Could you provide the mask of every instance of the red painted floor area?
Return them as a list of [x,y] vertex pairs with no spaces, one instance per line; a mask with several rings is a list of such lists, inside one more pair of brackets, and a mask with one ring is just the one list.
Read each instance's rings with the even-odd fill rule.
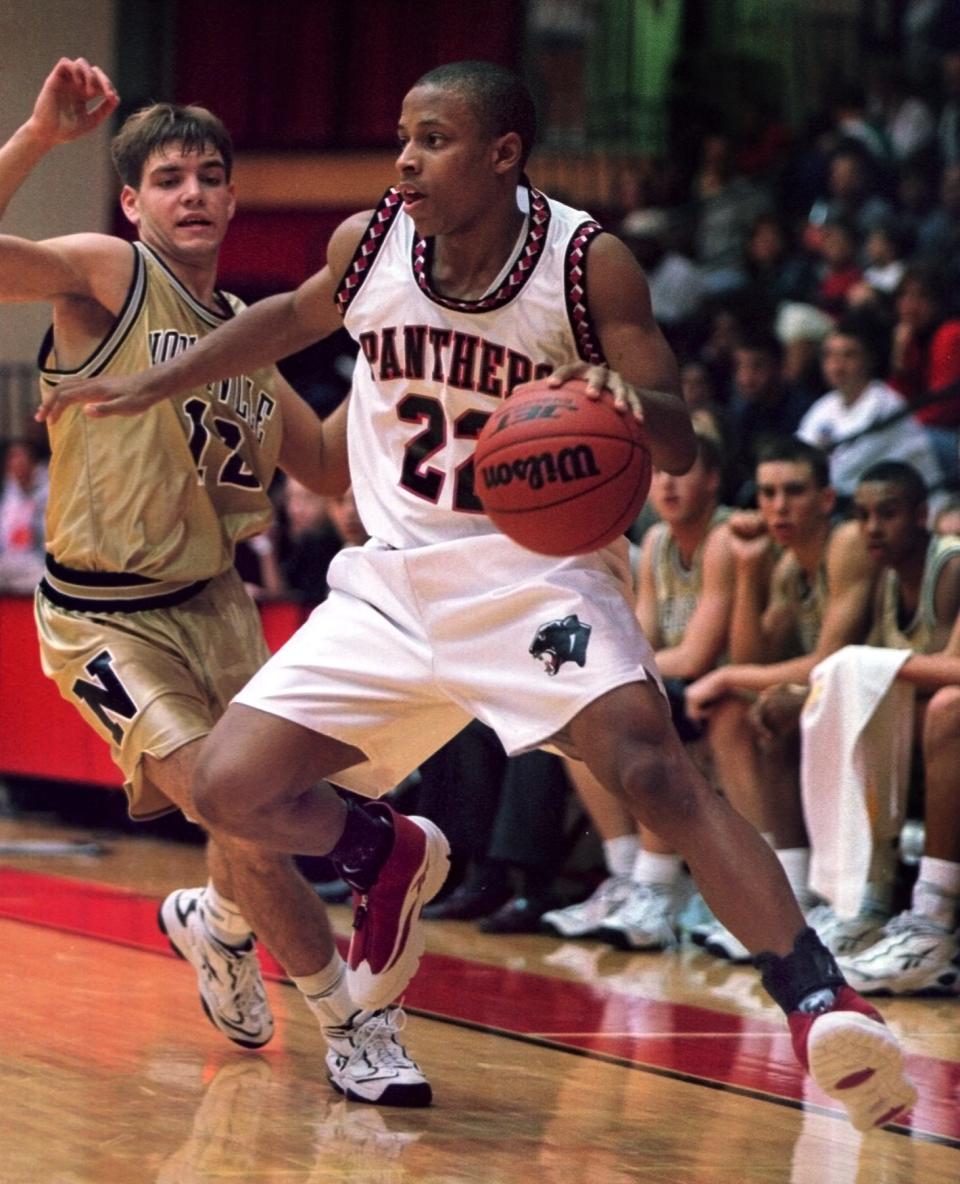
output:
[[[493,966],[444,955],[425,954],[420,973],[405,995],[407,1007],[453,1022],[466,1023],[690,1079],[790,1100],[812,1102],[836,1113],[829,1100],[808,1083],[793,1056],[785,1026],[696,1006],[674,1004],[611,988],[603,983],[582,983]],[[109,886],[35,873],[0,868],[0,917],[173,956],[156,924],[157,899]],[[947,1140],[960,1140],[960,1064],[927,1056],[908,1056],[909,1071],[922,1097],[906,1127]],[[283,971],[266,951],[262,951],[263,972],[273,979],[284,979]]]

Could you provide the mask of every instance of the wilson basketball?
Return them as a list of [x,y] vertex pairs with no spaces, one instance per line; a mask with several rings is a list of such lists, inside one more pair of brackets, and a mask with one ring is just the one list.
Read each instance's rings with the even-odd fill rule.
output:
[[476,491],[486,513],[500,530],[526,548],[544,554],[558,556],[588,553],[611,543],[633,523],[649,492],[652,465],[643,425],[631,414],[616,411],[611,393],[604,391],[599,399],[587,398],[585,380],[575,379],[553,388],[541,380],[521,385],[488,420],[480,434],[474,456]]

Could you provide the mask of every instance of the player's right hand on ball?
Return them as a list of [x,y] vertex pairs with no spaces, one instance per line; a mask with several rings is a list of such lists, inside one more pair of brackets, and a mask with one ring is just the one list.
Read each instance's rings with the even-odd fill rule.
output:
[[599,399],[604,389],[609,391],[613,397],[615,407],[619,412],[631,414],[640,421],[644,419],[642,403],[638,391],[618,373],[605,366],[583,362],[575,362],[558,367],[546,380],[549,385],[558,387],[570,379],[577,378],[585,380],[587,397]]

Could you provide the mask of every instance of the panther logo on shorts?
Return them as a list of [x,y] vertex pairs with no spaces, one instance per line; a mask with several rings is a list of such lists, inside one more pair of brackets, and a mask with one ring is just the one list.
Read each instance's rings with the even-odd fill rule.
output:
[[587,646],[592,626],[581,622],[575,613],[564,618],[548,622],[539,628],[530,647],[529,652],[534,658],[542,661],[549,676],[556,675],[565,661],[574,661],[580,667],[585,666]]

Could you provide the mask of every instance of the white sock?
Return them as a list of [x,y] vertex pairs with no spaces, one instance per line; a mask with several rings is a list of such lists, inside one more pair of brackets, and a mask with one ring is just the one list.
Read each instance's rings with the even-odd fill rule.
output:
[[919,862],[918,877],[912,893],[912,911],[951,931],[957,923],[957,909],[960,902],[960,864],[924,855]]
[[319,971],[307,976],[291,977],[292,981],[302,993],[308,1005],[320,1021],[322,1027],[344,1026],[353,1014],[359,1010],[349,994],[346,977],[346,964],[336,951],[329,963]]
[[794,895],[798,902],[806,904],[810,896],[808,888],[810,857],[810,850],[807,846],[799,848],[778,849],[775,853],[785,873]]
[[634,863],[632,876],[634,883],[673,885],[681,876],[683,860],[676,854],[665,854],[640,850]]
[[627,876],[631,875],[640,846],[637,836],[633,834],[625,834],[612,839],[604,840],[602,844],[603,855],[608,872],[615,876]]
[[226,945],[241,946],[252,936],[251,928],[242,914],[238,905],[218,892],[212,881],[208,881],[199,901],[201,918],[211,934]]

